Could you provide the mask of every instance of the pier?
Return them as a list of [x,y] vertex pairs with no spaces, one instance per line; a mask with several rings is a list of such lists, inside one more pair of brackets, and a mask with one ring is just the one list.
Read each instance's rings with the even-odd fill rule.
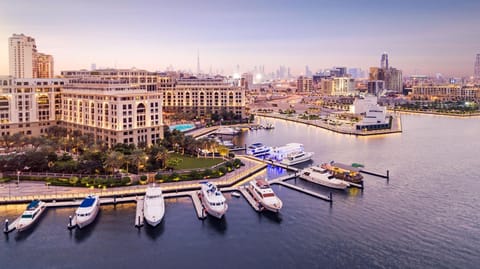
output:
[[259,212],[263,210],[262,209],[259,204],[250,193],[247,189],[246,187],[240,187],[238,190],[252,207],[255,211]]
[[9,223],[8,219],[6,220],[5,221],[4,233],[8,234],[9,233],[16,229],[16,226],[17,224],[20,220],[21,216],[20,216],[11,223]]
[[289,183],[282,181],[287,179],[278,178],[280,179],[277,179],[269,181],[270,184],[276,184],[281,185],[294,190],[304,193],[309,195],[323,200],[328,202],[332,203],[332,193],[330,192],[329,196],[323,195],[319,193],[300,187],[297,186]]
[[360,170],[361,173],[365,173],[366,174],[375,176],[387,179],[388,181],[389,179],[389,170],[386,171],[386,175],[378,174],[380,173],[371,172],[364,170]]
[[135,227],[139,228],[143,226],[144,224],[144,197],[138,197],[136,200],[136,206],[135,223]]

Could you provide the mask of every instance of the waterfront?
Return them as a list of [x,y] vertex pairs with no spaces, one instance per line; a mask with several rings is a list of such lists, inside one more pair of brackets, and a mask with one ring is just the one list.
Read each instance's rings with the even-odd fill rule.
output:
[[[240,145],[261,142],[276,146],[291,142],[303,142],[307,151],[315,151],[314,163],[333,160],[346,163],[357,162],[365,164],[370,171],[384,172],[389,168],[391,175],[390,181],[366,175],[365,190],[351,189],[346,193],[335,191],[333,206],[326,202],[280,186],[273,187],[285,204],[280,216],[255,212],[244,199],[228,198],[229,208],[225,220],[219,221],[209,218],[202,222],[197,219],[189,199],[167,200],[164,223],[156,229],[144,228],[138,231],[133,227],[135,204],[104,206],[97,222],[84,230],[67,231],[66,226],[68,217],[75,208],[50,209],[37,226],[30,232],[5,236],[0,248],[0,264],[2,268],[80,268],[88,266],[94,268],[129,268],[134,266],[176,268],[274,268],[474,268],[480,260],[477,251],[480,234],[479,191],[478,150],[480,146],[480,131],[478,118],[463,119],[421,115],[403,115],[403,134],[360,137],[338,134],[312,126],[272,119],[259,119],[273,124],[276,129],[252,131],[240,137]],[[0,207],[0,218],[17,216],[24,208],[14,205]],[[327,189],[298,180],[297,184],[328,194]],[[282,174],[282,170],[269,168],[267,173],[270,178]]]

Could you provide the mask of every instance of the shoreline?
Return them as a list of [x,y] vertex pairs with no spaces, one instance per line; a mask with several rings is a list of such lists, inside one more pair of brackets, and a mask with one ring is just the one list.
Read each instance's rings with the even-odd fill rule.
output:
[[440,116],[453,117],[460,117],[464,118],[475,117],[480,117],[480,112],[467,114],[446,113],[442,112],[436,112],[432,111],[430,112],[424,111],[404,110],[393,110],[389,109],[386,111],[391,112],[407,114],[413,114],[432,115]]
[[[389,134],[402,133],[402,125],[400,117],[393,116],[392,129],[377,130],[367,131],[361,131],[353,129],[338,128],[338,127],[327,124],[322,123],[317,120],[303,120],[301,119],[273,114],[259,113],[258,112],[254,115],[261,117],[273,118],[278,119],[300,123],[313,126],[327,130],[332,131],[336,133],[348,135],[362,136],[383,135]],[[394,130],[393,127],[397,127]]]

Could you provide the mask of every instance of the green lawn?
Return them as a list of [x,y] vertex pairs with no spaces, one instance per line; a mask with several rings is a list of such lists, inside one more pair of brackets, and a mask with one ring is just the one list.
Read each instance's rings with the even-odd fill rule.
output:
[[182,159],[181,163],[175,168],[178,170],[189,169],[206,168],[210,168],[210,167],[220,163],[224,160],[220,158],[214,158],[212,159],[211,157],[205,158],[199,158],[183,155],[176,153],[174,153],[169,155],[170,159],[176,157]]

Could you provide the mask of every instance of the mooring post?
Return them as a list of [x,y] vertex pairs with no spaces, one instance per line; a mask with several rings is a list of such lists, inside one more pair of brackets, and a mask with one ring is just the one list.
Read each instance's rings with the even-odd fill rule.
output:
[[69,227],[72,227],[72,217],[70,214],[69,219]]
[[332,203],[333,202],[332,197],[332,192],[330,192],[329,195],[329,202]]
[[140,223],[141,220],[141,218],[139,215],[138,217],[138,223],[137,228],[140,228],[141,221]]
[[116,204],[116,195],[114,195],[113,199],[113,203]]
[[244,147],[245,154],[247,154],[247,144],[245,144]]
[[7,218],[5,221],[5,227],[4,232],[8,232],[8,230],[9,222]]
[[387,179],[389,179],[389,170],[387,170],[387,174],[386,175]]

